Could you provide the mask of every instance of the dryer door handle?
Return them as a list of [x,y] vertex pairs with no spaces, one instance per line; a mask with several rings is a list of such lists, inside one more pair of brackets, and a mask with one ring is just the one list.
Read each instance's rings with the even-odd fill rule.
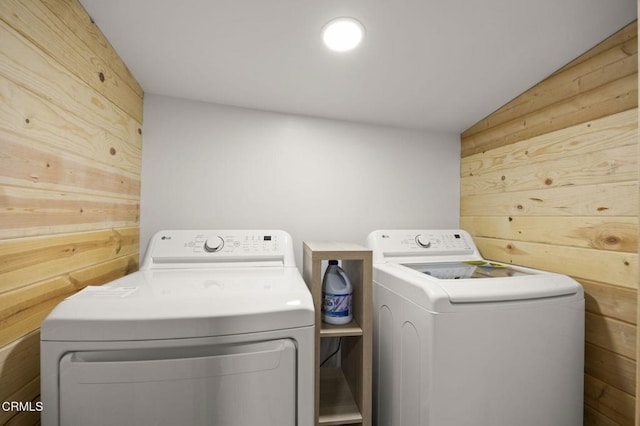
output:
[[61,361],[61,366],[66,365],[77,383],[92,383],[96,384],[148,382],[180,380],[248,373],[275,369],[281,361],[284,351],[295,349],[294,343],[289,340],[278,340],[254,344],[213,346],[209,354],[204,356],[198,348],[192,348],[193,354],[186,350],[179,356],[173,356],[175,351],[171,349],[139,350],[124,350],[68,353]]

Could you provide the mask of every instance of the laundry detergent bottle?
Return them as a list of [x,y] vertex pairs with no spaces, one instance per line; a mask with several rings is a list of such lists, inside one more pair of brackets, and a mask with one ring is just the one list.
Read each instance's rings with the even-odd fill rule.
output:
[[322,320],[327,323],[339,325],[346,324],[352,321],[352,286],[348,278],[343,269],[339,266],[337,260],[330,260],[323,279],[322,292]]

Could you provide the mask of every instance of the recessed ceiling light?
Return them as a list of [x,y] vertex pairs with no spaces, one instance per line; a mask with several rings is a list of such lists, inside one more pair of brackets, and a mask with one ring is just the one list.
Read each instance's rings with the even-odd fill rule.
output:
[[322,34],[323,40],[325,44],[329,49],[340,52],[350,50],[358,46],[360,43],[364,35],[364,27],[360,22],[352,18],[344,17],[340,17],[332,20],[323,27]]

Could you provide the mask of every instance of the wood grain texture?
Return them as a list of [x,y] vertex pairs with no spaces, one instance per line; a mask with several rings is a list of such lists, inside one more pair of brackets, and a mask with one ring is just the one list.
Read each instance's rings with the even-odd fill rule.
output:
[[636,360],[636,326],[620,321],[595,314],[590,313],[586,313],[585,332],[585,338],[587,342],[625,357],[632,360]]
[[86,45],[81,35],[74,34],[57,16],[40,1],[3,0],[0,4],[0,19],[8,23],[19,33],[49,56],[64,66],[70,74],[74,74],[140,123],[142,122],[141,97],[115,73],[109,63],[105,62]]
[[585,404],[607,418],[609,420],[618,425],[633,425],[635,414],[635,398],[631,395],[624,392],[608,384],[589,375],[585,375]]
[[556,130],[637,107],[637,96],[632,92],[637,90],[637,22],[634,22],[591,51],[574,61],[471,127],[462,133],[463,146],[462,153],[463,157],[513,143],[531,137],[547,133],[551,130]]
[[[22,425],[30,425],[39,424],[39,413],[35,412],[19,412],[21,413],[0,411],[0,424],[9,426]],[[20,389],[9,398],[10,401],[38,401],[40,392],[40,380],[38,376]]]
[[583,286],[585,293],[585,311],[598,315],[637,325],[637,305],[636,301],[637,295],[637,290],[618,287],[588,280],[580,279],[579,282]]
[[141,146],[127,142],[114,136],[108,129],[98,127],[84,117],[79,117],[23,88],[17,83],[0,76],[0,113],[4,117],[0,124],[0,136],[7,140],[28,144],[32,141],[44,143],[57,149],[82,156],[87,162],[95,162],[127,171],[139,175],[139,166],[141,159]]
[[84,42],[89,50],[112,68],[113,72],[117,74],[139,97],[143,98],[143,90],[124,62],[121,61],[116,52],[102,33],[94,23],[91,18],[77,1],[73,0],[41,0],[43,4],[63,22],[71,32]]
[[11,291],[0,294],[0,323],[0,346],[8,344],[17,336],[24,335],[39,328],[41,323],[51,310],[62,300],[89,285],[101,285],[123,276],[138,269],[138,254],[134,253],[95,265]]
[[621,29],[600,43],[595,46],[587,52],[572,61],[563,67],[556,71],[553,75],[562,73],[572,67],[583,63],[590,60],[604,51],[608,50],[617,45],[622,44],[630,40],[637,39],[638,33],[638,28],[637,21],[634,21]]
[[25,237],[32,233],[39,235],[63,231],[71,231],[89,229],[103,229],[106,222],[111,226],[127,226],[136,225],[139,221],[139,201],[117,199],[65,192],[55,191],[41,191],[5,186],[3,191],[0,195],[0,217],[5,227],[0,233],[4,237]]
[[638,49],[637,38],[631,37],[623,40],[619,43],[590,57],[588,61],[577,63],[561,72],[554,73],[551,77],[538,84],[485,119],[463,132],[462,136],[467,137],[480,133],[498,125],[523,117],[530,113],[579,95],[584,94],[603,85],[635,73]]
[[475,237],[483,237],[548,244],[559,246],[566,246],[636,253],[638,245],[638,219],[634,217],[584,217],[528,216],[506,215],[502,216],[465,216],[461,218],[461,227],[468,230]]
[[596,88],[580,96],[565,100],[529,114],[519,119],[515,119],[490,129],[485,133],[481,133],[464,138],[463,142],[462,155],[466,156],[496,148],[540,135],[550,131],[562,129],[580,123],[600,118],[615,113],[637,108],[638,77],[636,73]]
[[[0,1],[0,165],[0,328],[0,401],[37,401],[39,397],[39,325],[58,302],[88,285],[100,285],[137,270],[139,259],[139,218],[143,91],[77,0]],[[1,412],[0,424],[39,425],[39,412]]]
[[604,382],[608,383],[628,394],[635,396],[635,370],[636,364],[632,360],[614,352],[589,343],[585,344],[585,373]]
[[0,184],[34,190],[72,192],[107,198],[121,198],[128,201],[139,199],[140,185],[140,178],[121,169],[112,166],[90,163],[87,159],[68,152],[62,152],[48,145],[34,141],[28,144],[13,141],[5,137],[0,136],[0,143],[2,147],[2,154],[0,158]]
[[79,117],[84,118],[99,127],[106,129],[116,137],[140,147],[141,141],[141,123],[122,110],[75,75],[69,73],[65,67],[53,59],[28,40],[22,37],[5,22],[0,21],[0,39],[4,40],[0,47],[0,74],[11,81],[19,82],[22,87],[35,94]]
[[637,23],[634,22],[461,134],[461,227],[470,232],[484,256],[491,259],[567,274],[577,279],[585,290],[586,327],[585,378],[585,425],[633,424],[636,416],[636,366],[638,339],[638,207],[640,196],[638,181],[638,86]]
[[512,167],[493,172],[468,176],[461,178],[461,193],[466,194],[512,192],[571,186],[588,185],[623,182],[636,179],[638,174],[637,147],[632,145],[628,145],[608,150],[566,157],[537,164],[534,170],[531,166]]
[[608,418],[589,406],[585,406],[584,413],[584,417],[583,426],[620,426],[620,424]]
[[0,387],[0,401],[10,401],[12,396],[20,392],[26,386],[39,377],[40,373],[39,369],[40,355],[40,335],[39,331],[34,331],[15,340],[10,344],[0,348],[0,380],[2,384]]
[[461,216],[488,216],[492,215],[531,216],[565,216],[570,217],[607,216],[633,216],[637,208],[638,181],[626,181],[624,182],[562,187],[555,187],[542,190],[531,190],[503,193],[475,194],[461,198]]
[[520,241],[502,240],[477,236],[474,240],[483,256],[490,259],[565,274],[575,277],[633,289],[637,289],[638,263],[637,254],[596,250]]
[[116,230],[109,230],[18,239],[0,241],[0,293],[20,288],[45,278],[51,278],[122,256],[130,254],[135,254],[139,252],[138,235],[138,227]]
[[606,150],[630,145],[635,147],[637,142],[637,108],[631,110],[592,120],[565,128],[540,135],[488,151],[463,157],[461,163],[461,176],[466,177],[474,175],[530,166],[539,162],[559,160],[567,157],[592,153],[600,153]]

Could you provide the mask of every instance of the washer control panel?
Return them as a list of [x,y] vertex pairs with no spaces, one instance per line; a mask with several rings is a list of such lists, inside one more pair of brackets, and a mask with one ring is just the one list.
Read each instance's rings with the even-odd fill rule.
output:
[[373,250],[375,258],[408,257],[434,258],[452,256],[470,256],[479,255],[471,237],[468,233],[462,230],[381,230],[372,232],[367,239],[367,245]]
[[293,249],[290,235],[284,231],[277,230],[257,231],[235,230],[200,230],[196,231],[182,230],[170,230],[159,232],[152,238],[145,256],[145,261],[158,264],[181,263],[203,263],[271,261],[292,258]]
[[[429,231],[431,232],[420,232],[414,236],[415,245],[419,248],[428,249],[427,252],[453,252],[457,253],[460,252],[473,251],[473,248],[460,232],[446,233]],[[402,239],[399,244],[413,247],[413,244],[410,239]]]

